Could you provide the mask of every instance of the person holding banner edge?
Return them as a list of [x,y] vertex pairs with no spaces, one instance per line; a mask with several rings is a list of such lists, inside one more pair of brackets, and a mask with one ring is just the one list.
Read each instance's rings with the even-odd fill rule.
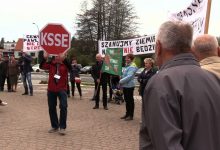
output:
[[218,42],[215,36],[210,35],[206,34],[203,34],[205,35],[201,35],[196,38],[193,43],[193,51],[196,57],[200,62],[201,68],[205,69],[215,74],[220,78],[220,48],[218,44]]
[[99,109],[100,93],[100,86],[102,86],[103,96],[103,106],[105,110],[108,110],[107,103],[107,84],[109,76],[109,74],[101,71],[103,63],[102,57],[101,54],[96,54],[96,63],[92,66],[91,73],[95,83],[95,107],[94,105],[93,109]]

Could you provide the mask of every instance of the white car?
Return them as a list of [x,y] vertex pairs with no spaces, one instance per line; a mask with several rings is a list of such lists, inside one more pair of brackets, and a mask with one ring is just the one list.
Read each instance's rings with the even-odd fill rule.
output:
[[80,72],[82,73],[80,74],[91,74],[91,70],[92,66],[86,66],[82,68],[81,68]]
[[32,65],[33,72],[44,72],[44,70],[40,69],[39,66],[41,64],[37,64],[33,66]]
[[144,69],[145,68],[140,68],[136,71],[135,76],[139,76],[142,72]]

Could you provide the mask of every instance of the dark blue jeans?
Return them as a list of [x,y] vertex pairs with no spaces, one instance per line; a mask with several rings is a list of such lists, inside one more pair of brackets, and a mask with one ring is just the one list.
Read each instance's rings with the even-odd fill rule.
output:
[[[64,129],[66,128],[67,112],[67,106],[68,108],[67,99],[67,94],[65,90],[62,91],[56,92],[54,92],[48,91],[47,96],[48,94],[48,100],[49,114],[52,128],[56,128]],[[58,122],[58,119],[57,112],[56,108],[57,104],[57,97],[58,97],[60,104],[59,102],[60,113],[60,117]]]
[[[28,93],[28,87],[29,87],[30,94],[33,94],[33,88],[31,76],[31,72],[27,72],[29,73],[22,73],[22,78],[24,89],[25,89],[25,93]],[[28,85],[27,84],[28,81]]]

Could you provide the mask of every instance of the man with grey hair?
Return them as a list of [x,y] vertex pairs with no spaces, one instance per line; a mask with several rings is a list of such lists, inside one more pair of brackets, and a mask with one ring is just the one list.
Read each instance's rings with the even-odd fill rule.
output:
[[95,107],[94,105],[93,109],[99,109],[100,93],[100,86],[102,86],[102,92],[103,102],[103,106],[105,110],[108,110],[107,103],[107,83],[109,79],[109,74],[104,72],[102,72],[102,68],[103,62],[102,55],[100,54],[96,54],[96,63],[92,66],[91,70],[91,74],[94,80],[95,86]]
[[206,34],[204,35],[198,36],[194,41],[193,51],[195,55],[200,62],[200,64],[202,68],[207,70],[215,74],[219,77],[220,77],[220,57],[217,55],[220,55],[220,49],[216,37]]
[[191,51],[192,38],[193,34],[191,25],[181,22],[174,22],[168,21],[161,25],[156,42],[156,60],[160,69],[158,73],[153,76],[146,86],[142,106],[142,122],[140,130],[140,150],[215,150],[220,149],[220,103],[219,99],[220,95],[220,79],[213,74],[205,70],[201,69],[199,64]]

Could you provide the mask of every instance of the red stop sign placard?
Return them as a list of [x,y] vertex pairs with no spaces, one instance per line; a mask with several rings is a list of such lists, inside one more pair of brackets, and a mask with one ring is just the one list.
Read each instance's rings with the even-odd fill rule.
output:
[[48,53],[50,54],[54,54],[56,55],[64,52],[70,48],[71,42],[71,38],[70,34],[65,28],[62,24],[50,24],[52,23],[48,24],[41,30],[39,34],[40,38],[40,44],[43,49]]

